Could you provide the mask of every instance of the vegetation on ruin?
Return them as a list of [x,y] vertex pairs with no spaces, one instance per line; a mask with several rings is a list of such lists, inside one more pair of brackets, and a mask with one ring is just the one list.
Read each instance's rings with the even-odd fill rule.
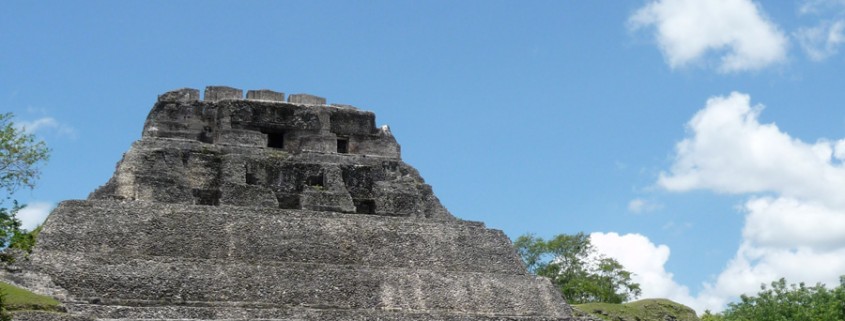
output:
[[573,311],[576,316],[588,316],[602,320],[625,321],[662,321],[666,320],[685,321],[700,321],[694,310],[681,304],[665,299],[646,299],[622,304],[604,303],[590,303],[573,305]]

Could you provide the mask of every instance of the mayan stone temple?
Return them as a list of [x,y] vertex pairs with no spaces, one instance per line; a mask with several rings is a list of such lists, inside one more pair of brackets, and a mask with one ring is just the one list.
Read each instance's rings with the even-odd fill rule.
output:
[[6,278],[37,292],[59,298],[67,314],[33,313],[16,315],[17,320],[557,320],[572,320],[570,309],[548,280],[528,274],[504,232],[452,217],[413,167],[401,161],[400,148],[387,126],[376,127],[375,114],[346,105],[327,105],[324,98],[303,94],[286,95],[268,90],[247,91],[228,87],[206,87],[202,100],[197,89],[182,89],[160,94],[143,127],[142,137],[124,155],[111,179],[84,200],[63,201],[49,216],[27,263]]

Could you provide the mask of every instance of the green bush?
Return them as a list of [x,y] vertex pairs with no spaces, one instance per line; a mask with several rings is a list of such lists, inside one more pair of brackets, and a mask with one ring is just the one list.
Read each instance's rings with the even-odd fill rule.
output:
[[759,320],[778,321],[806,320],[811,321],[845,321],[845,275],[840,280],[840,285],[830,290],[823,285],[807,286],[803,283],[787,285],[786,280],[782,278],[778,281],[772,282],[770,286],[762,285],[761,290],[756,296],[741,296],[740,301],[729,304],[726,310],[720,314],[713,314],[708,311],[702,317],[702,321],[755,321]]

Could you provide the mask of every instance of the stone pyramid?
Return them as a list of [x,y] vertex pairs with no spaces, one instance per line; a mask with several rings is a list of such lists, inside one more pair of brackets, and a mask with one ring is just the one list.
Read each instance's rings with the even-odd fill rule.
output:
[[[501,231],[486,228],[482,223],[456,219],[442,205],[415,169],[401,161],[400,148],[387,126],[375,127],[375,114],[346,105],[326,105],[324,98],[303,94],[290,95],[266,90],[248,91],[245,100],[241,90],[228,87],[207,87],[202,101],[197,89],[180,89],[160,95],[144,125],[142,138],[133,144],[118,165],[114,176],[85,200],[63,201],[48,217],[25,270],[6,278],[60,299],[69,313],[60,318],[71,320],[571,320],[571,310],[548,280],[530,275],[522,265],[508,238]],[[19,320],[45,320],[45,315],[21,314]]]

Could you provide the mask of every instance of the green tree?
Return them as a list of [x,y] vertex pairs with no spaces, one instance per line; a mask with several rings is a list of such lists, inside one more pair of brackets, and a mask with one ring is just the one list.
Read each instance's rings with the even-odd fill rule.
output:
[[11,208],[5,208],[5,202],[12,199],[12,195],[21,188],[32,188],[40,174],[40,167],[48,160],[50,151],[44,142],[38,140],[32,135],[17,127],[12,120],[13,116],[11,113],[0,114],[0,194],[3,198],[0,198],[0,246],[8,245],[11,240],[16,237],[22,240],[27,232],[20,228],[21,224],[16,215],[18,211],[24,207],[13,200]]
[[9,243],[9,247],[19,249],[27,253],[31,253],[33,248],[35,244],[35,240],[42,229],[43,225],[39,225],[34,229],[32,231],[20,230],[12,236]]
[[768,320],[776,321],[799,320],[824,321],[845,321],[845,276],[840,278],[840,285],[830,290],[822,284],[807,287],[804,283],[787,285],[785,278],[772,282],[770,286],[762,285],[761,290],[756,296],[741,296],[739,302],[731,303],[723,313],[723,319],[716,319],[727,321],[745,321]]
[[43,141],[39,141],[31,134],[25,132],[15,126],[12,120],[13,116],[11,113],[0,114],[0,189],[6,193],[6,199],[10,198],[13,193],[22,187],[32,188],[40,173],[40,166],[49,159],[49,150]]
[[0,247],[4,246],[13,239],[15,235],[21,233],[21,221],[16,217],[17,212],[23,208],[24,206],[17,203],[17,201],[13,201],[13,204],[11,208],[4,208],[0,207],[0,243]]
[[706,310],[704,314],[701,316],[700,320],[703,321],[723,321],[725,320],[723,315],[721,314],[713,314],[710,310]]
[[515,246],[523,262],[529,271],[537,275],[548,277],[560,290],[569,302],[575,304],[596,302],[613,303],[620,303],[637,298],[641,292],[640,286],[631,279],[632,273],[628,271],[616,260],[599,254],[592,245],[588,235],[581,233],[573,235],[560,234],[549,240],[545,240],[530,234],[520,236],[515,242]]

